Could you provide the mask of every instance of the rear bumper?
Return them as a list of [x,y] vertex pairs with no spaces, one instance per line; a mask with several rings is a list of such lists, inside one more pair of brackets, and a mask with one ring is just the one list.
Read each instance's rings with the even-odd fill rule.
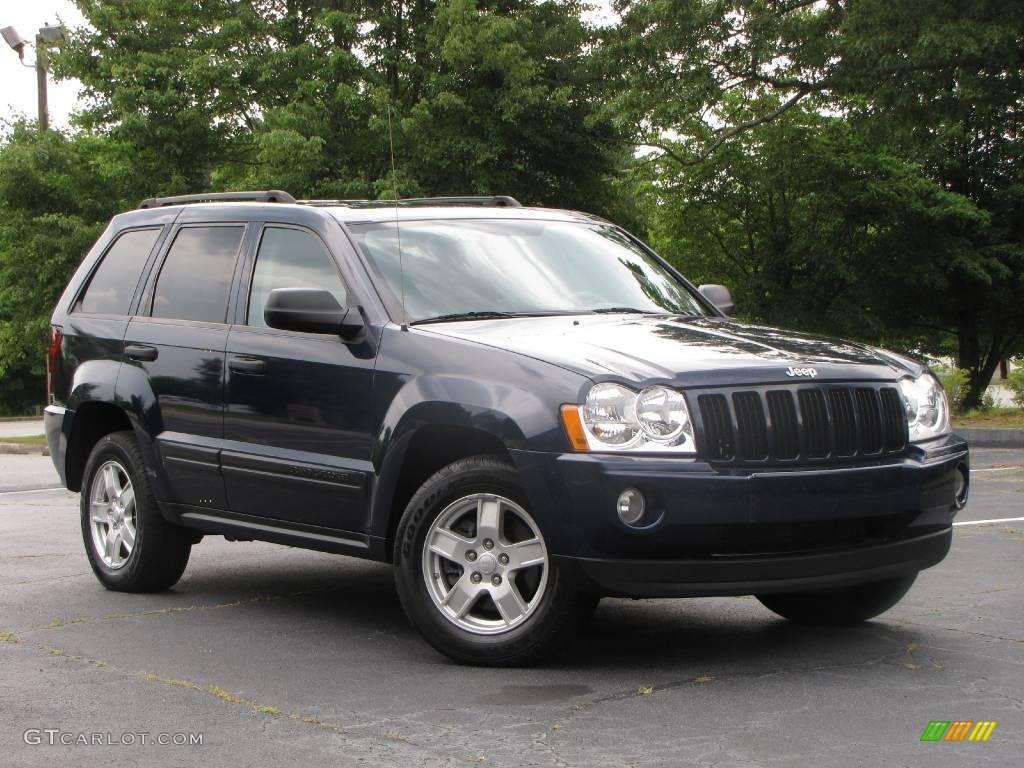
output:
[[66,473],[67,433],[64,428],[70,423],[68,417],[71,412],[61,406],[49,405],[44,409],[43,418],[45,435],[51,459],[58,473],[62,484],[66,486]]
[[922,570],[938,563],[946,556],[951,544],[952,527],[911,539],[839,551],[828,551],[798,555],[665,560],[629,560],[590,558],[558,558],[560,566],[569,572],[584,591],[611,596],[640,597],[673,597],[756,594],[805,591],[847,586],[875,581]]
[[[968,444],[953,434],[925,445],[913,446],[906,456],[862,465],[750,470],[718,468],[702,461],[651,457],[512,452],[551,549],[564,568],[573,572],[587,590],[601,594],[639,597],[719,595],[798,591],[868,582],[929,567],[944,559],[950,545],[953,520],[959,508],[956,493],[969,476]],[[642,491],[648,511],[638,526],[627,525],[617,518],[616,499],[628,487]]]

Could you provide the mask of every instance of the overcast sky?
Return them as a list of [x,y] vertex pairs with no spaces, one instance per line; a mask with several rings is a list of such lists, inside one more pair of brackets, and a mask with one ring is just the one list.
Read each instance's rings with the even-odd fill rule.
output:
[[[34,40],[36,31],[44,24],[62,22],[71,27],[83,24],[83,18],[71,0],[0,0],[0,27],[14,26],[24,38]],[[17,54],[4,45],[0,50],[0,117],[8,120],[21,114],[35,119],[37,112],[35,69],[20,66]],[[48,92],[51,125],[56,128],[67,128],[69,115],[77,103],[79,83],[75,81],[63,81],[56,83],[50,80]],[[609,15],[607,11],[608,0],[591,0],[600,9],[590,17],[596,21],[606,21]],[[26,49],[25,61],[34,63],[34,51]]]

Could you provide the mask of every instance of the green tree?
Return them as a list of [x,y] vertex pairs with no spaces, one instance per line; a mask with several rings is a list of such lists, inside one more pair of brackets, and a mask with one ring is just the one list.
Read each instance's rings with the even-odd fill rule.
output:
[[[508,193],[551,204],[609,207],[606,181],[628,151],[626,143],[594,109],[596,75],[586,63],[593,36],[580,21],[581,3],[531,0],[251,0],[77,0],[91,28],[79,30],[57,58],[60,74],[81,78],[91,103],[78,120],[85,130],[103,133],[129,147],[140,173],[162,192],[277,185],[301,196],[392,197],[396,184],[401,194]],[[398,178],[391,173],[391,136],[393,132]]]
[[45,401],[45,356],[50,314],[71,273],[104,227],[109,216],[124,204],[115,193],[123,168],[110,161],[104,141],[85,137],[70,139],[53,130],[41,135],[34,124],[15,123],[0,145],[0,382],[0,412],[20,412]]
[[[683,166],[657,154],[644,160],[644,194],[654,246],[699,282],[722,282],[736,286],[742,314],[758,321],[877,341],[901,327],[916,340],[934,335],[931,325],[905,316],[907,296],[900,286],[919,286],[930,291],[947,291],[955,281],[964,244],[983,236],[989,217],[969,202],[923,176],[918,166],[877,151],[842,120],[799,107],[773,121],[739,135],[696,166]],[[914,307],[922,307],[927,297],[916,296]]]
[[[750,131],[773,141],[781,138],[758,130],[796,109],[832,115],[846,123],[881,164],[899,162],[935,187],[935,191],[959,196],[960,203],[944,197],[940,206],[955,214],[937,241],[930,214],[916,217],[916,229],[899,226],[900,238],[878,239],[871,259],[878,261],[877,273],[889,276],[873,322],[886,324],[885,336],[913,336],[935,352],[945,346],[947,336],[955,338],[959,365],[971,372],[966,406],[976,405],[999,361],[1024,347],[1024,319],[1019,298],[1024,282],[1021,221],[1022,197],[1021,103],[1024,99],[1024,5],[1010,0],[967,0],[927,3],[910,0],[623,0],[615,4],[624,22],[607,33],[602,55],[611,85],[609,108],[640,144],[660,155],[659,168],[671,163],[686,178],[700,180],[700,166]],[[807,283],[799,298],[812,306],[826,304],[834,282]],[[764,271],[773,272],[779,249],[760,250]],[[891,213],[878,209],[875,227],[889,233]],[[757,144],[757,153],[778,154],[778,150]],[[825,171],[812,166],[805,172],[819,176]],[[924,336],[916,335],[923,325],[934,329]],[[922,242],[933,243],[934,249],[916,248]]]

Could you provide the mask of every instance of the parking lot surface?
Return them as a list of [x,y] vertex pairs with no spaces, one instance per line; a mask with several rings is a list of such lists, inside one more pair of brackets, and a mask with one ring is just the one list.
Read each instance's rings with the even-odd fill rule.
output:
[[[951,553],[942,564],[923,573],[907,597],[889,613],[858,628],[835,630],[799,628],[781,621],[752,598],[603,601],[588,632],[565,657],[544,667],[509,670],[461,668],[435,653],[403,618],[387,566],[261,543],[230,543],[212,536],[194,548],[188,571],[174,590],[157,596],[108,593],[94,580],[82,548],[76,495],[60,489],[48,457],[0,455],[0,736],[6,766],[100,765],[119,766],[245,765],[602,766],[1019,766],[1024,745],[1024,518],[1024,492],[1024,450],[974,450],[971,503],[960,516]],[[933,720],[997,721],[987,742],[920,742],[925,727]],[[202,744],[153,744],[160,734],[201,736]]]

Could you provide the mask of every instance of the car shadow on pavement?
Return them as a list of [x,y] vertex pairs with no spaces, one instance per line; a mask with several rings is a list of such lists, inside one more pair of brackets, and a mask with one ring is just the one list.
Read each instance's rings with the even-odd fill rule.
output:
[[[925,630],[899,625],[883,619],[845,628],[804,627],[779,619],[749,597],[664,600],[604,599],[590,623],[565,650],[543,666],[547,669],[579,670],[590,667],[635,667],[640,660],[644,666],[692,669],[720,666],[761,673],[774,668],[797,666],[841,667],[900,660],[910,648],[920,643]],[[298,634],[306,624],[322,627],[339,642],[360,642],[369,634],[388,636],[404,642],[368,645],[366,651],[379,661],[381,654],[394,654],[397,664],[412,651],[422,662],[422,651],[432,654],[405,618],[393,584],[392,571],[385,565],[342,558],[316,558],[308,563],[300,559],[233,568],[195,569],[170,595],[188,596],[190,603],[257,603],[264,618],[284,609]],[[439,663],[452,663],[437,655]]]

